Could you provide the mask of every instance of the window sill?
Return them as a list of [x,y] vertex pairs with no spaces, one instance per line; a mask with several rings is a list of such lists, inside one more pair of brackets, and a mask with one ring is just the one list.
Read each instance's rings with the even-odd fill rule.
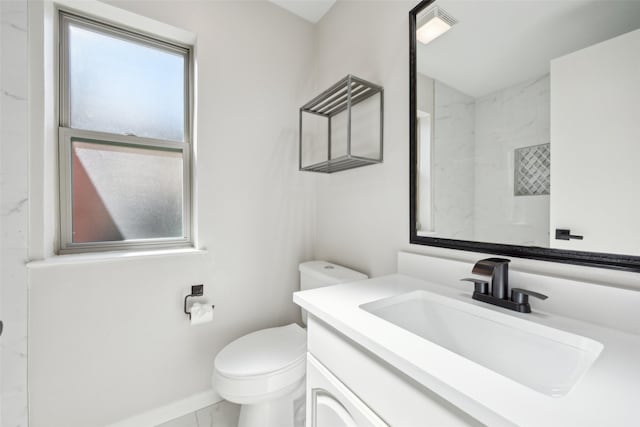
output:
[[189,255],[205,255],[209,252],[205,249],[187,248],[176,248],[174,249],[162,249],[138,251],[112,251],[96,253],[71,254],[65,255],[58,255],[40,260],[36,260],[27,262],[26,267],[32,269],[43,268],[62,265],[72,265],[84,263],[116,262],[126,260],[176,256]]

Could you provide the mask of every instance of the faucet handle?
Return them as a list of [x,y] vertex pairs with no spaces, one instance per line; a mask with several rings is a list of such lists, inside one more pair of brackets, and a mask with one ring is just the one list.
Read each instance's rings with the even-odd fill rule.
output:
[[516,303],[521,304],[528,304],[528,298],[529,296],[544,300],[548,298],[548,296],[537,292],[519,288],[512,288],[511,296],[511,300]]
[[471,278],[464,278],[460,280],[462,281],[473,282],[474,284],[474,291],[483,294],[488,294],[488,290],[489,284],[487,281],[481,279]]

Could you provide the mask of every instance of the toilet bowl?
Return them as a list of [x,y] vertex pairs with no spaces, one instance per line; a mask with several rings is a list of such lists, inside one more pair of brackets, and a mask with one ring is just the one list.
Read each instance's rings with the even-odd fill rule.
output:
[[257,331],[244,336],[229,344],[216,356],[215,363],[214,382],[219,394],[225,399],[242,405],[239,426],[276,425],[284,427],[294,427],[296,418],[304,420],[304,382],[306,367],[306,331],[297,324],[290,324],[285,326]]
[[[239,338],[229,344],[216,355],[214,364],[213,383],[220,396],[227,400],[241,405],[239,427],[304,427],[306,358],[306,330],[294,323],[289,325],[256,331]],[[311,261],[300,264],[300,288],[303,290],[366,279],[366,275],[335,264],[319,261]],[[303,309],[303,323],[306,323],[306,314]]]

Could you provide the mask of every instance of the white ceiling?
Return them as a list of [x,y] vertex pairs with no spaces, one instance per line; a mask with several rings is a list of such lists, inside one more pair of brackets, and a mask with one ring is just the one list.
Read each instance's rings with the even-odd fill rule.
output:
[[271,2],[305,19],[313,23],[317,23],[333,5],[336,0],[268,0]]
[[458,20],[457,24],[445,34],[427,45],[417,44],[417,65],[418,71],[474,97],[479,97],[516,84],[539,77],[549,72],[549,60],[630,31],[640,27],[640,0],[438,0],[435,2]]

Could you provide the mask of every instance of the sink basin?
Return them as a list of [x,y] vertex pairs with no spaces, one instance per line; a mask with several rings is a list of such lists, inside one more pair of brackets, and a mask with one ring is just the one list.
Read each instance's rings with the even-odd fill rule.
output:
[[536,323],[517,316],[502,313],[425,291],[415,291],[365,304],[360,308],[416,335],[532,389],[553,397],[559,397],[567,394],[598,357],[603,348],[602,344],[594,340]]

